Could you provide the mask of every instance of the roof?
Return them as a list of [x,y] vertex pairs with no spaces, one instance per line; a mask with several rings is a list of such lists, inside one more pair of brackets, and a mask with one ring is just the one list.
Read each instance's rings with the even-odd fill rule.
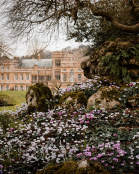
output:
[[21,66],[27,68],[31,68],[35,66],[36,65],[39,67],[48,67],[46,68],[52,67],[52,59],[22,59],[21,62]]

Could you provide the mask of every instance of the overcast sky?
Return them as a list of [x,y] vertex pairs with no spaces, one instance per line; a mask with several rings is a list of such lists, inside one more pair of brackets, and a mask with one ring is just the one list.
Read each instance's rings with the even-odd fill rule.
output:
[[[58,35],[53,33],[53,35],[50,41],[50,36],[47,36],[49,35],[45,33],[35,32],[33,33],[33,37],[29,40],[23,39],[11,38],[10,35],[6,29],[4,27],[7,25],[4,25],[5,21],[6,18],[4,18],[2,17],[3,11],[5,9],[0,9],[0,29],[1,27],[0,34],[0,39],[1,39],[5,42],[9,44],[9,47],[13,50],[10,52],[14,55],[12,56],[24,56],[28,54],[31,54],[32,44],[34,42],[34,38],[37,39],[40,44],[39,48],[45,46],[46,49],[51,51],[60,50],[67,47],[75,48],[84,43],[78,43],[73,40],[66,41],[66,34],[64,33],[65,31],[63,28],[59,29],[59,37]],[[37,30],[39,31],[39,27]],[[41,25],[40,28],[41,30]]]
[[[66,42],[66,37],[62,35],[61,35],[56,39],[56,38],[50,39],[52,40],[48,42],[46,38],[46,40],[44,39],[40,39],[39,37],[38,41],[40,44],[40,48],[44,46],[45,48],[46,46],[46,50],[54,51],[57,50],[62,50],[64,48],[68,47],[75,48],[82,44],[83,43],[78,43],[73,40],[67,41]],[[29,42],[23,41],[24,40],[19,40],[12,45],[13,54],[16,56],[23,56],[27,54],[30,54],[32,48],[33,42],[32,44],[33,40]]]

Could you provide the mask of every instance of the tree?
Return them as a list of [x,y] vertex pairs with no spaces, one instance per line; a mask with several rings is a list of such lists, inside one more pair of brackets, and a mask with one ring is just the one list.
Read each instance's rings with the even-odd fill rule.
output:
[[2,40],[0,40],[0,57],[5,56],[9,56],[7,57],[12,56],[10,52],[11,50],[8,45],[7,43],[6,43]]
[[45,24],[45,29],[49,30],[53,28],[56,26],[64,23],[67,26],[72,23],[76,24],[76,23],[79,19],[78,17],[79,13],[83,13],[84,15],[84,11],[90,12],[93,16],[97,16],[101,17],[107,21],[109,21],[114,27],[123,31],[134,33],[139,33],[139,7],[138,0],[100,0],[96,2],[97,1],[89,0],[71,0],[73,1],[65,0],[15,0],[5,0],[10,4],[9,7],[9,12],[8,10],[9,17],[9,21],[16,33],[20,34],[24,32],[28,32],[27,33],[31,32],[32,28],[41,24]]
[[[95,74],[108,76],[110,73],[110,76],[120,79],[125,82],[131,80],[132,76],[135,80],[139,75],[139,66],[138,62],[139,52],[139,45],[138,47],[139,39],[139,0],[99,0],[95,1],[91,0],[36,0],[6,0],[13,3],[9,9],[9,21],[13,28],[16,33],[21,34],[26,32],[30,33],[34,27],[40,25],[46,27],[43,29],[51,31],[57,26],[64,25],[67,27],[67,31],[69,31],[69,38],[75,38],[81,41],[85,39],[88,41],[95,42],[98,47],[99,48],[90,53],[91,56],[89,60],[82,64],[82,67],[86,76],[90,78]],[[104,43],[102,47],[98,45]],[[104,42],[108,40],[110,42]]]
[[43,43],[36,38],[34,38],[31,42],[31,43],[28,49],[28,55],[30,55],[36,58],[38,58],[38,56],[41,56],[41,58],[46,57],[45,51],[46,52],[47,45]]

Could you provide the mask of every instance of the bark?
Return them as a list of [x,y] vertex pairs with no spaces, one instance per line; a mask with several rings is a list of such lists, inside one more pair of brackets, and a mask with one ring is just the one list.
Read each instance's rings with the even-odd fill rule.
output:
[[[91,5],[89,6],[93,14],[93,15],[98,16],[100,16],[106,18],[106,20],[110,21],[112,24],[113,25],[118,29],[120,29],[120,30],[132,33],[139,33],[139,23],[137,23],[133,25],[126,25],[121,23],[115,18],[110,14],[101,10],[102,11],[95,9],[93,4],[89,4]],[[133,3],[134,12],[137,8],[138,9],[139,6],[134,4]]]

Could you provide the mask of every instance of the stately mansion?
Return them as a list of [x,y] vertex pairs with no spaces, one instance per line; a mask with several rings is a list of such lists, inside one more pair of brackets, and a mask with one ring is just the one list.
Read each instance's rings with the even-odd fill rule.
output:
[[9,90],[27,90],[29,86],[35,83],[41,82],[46,84],[51,88],[55,88],[61,86],[62,88],[66,87],[75,83],[78,83],[86,80],[86,79],[83,74],[83,72],[80,66],[80,64],[83,59],[82,55],[78,52],[74,51],[69,51],[63,50],[65,51],[58,51],[52,52],[42,57],[39,55],[36,57],[26,57],[18,58],[20,57],[15,57],[11,59],[5,56],[0,57],[0,91]]

